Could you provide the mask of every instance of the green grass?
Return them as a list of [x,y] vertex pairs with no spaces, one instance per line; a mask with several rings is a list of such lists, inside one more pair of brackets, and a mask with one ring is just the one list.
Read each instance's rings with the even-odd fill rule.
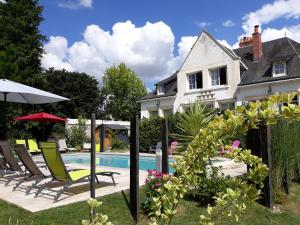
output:
[[[81,220],[88,217],[88,208],[86,203],[82,202],[37,213],[31,213],[0,200],[0,225],[7,225],[10,218],[12,219],[12,225],[16,225],[16,220],[18,219],[20,225],[81,225]],[[249,207],[245,216],[241,220],[239,224],[244,225],[300,225],[300,184],[294,184],[291,188],[291,193],[283,204],[279,206],[281,210],[281,213],[272,213],[267,209],[257,204],[254,204]],[[133,224],[127,206],[121,193],[118,193],[100,198],[103,203],[100,209],[101,212],[108,215],[111,222],[115,225],[129,225]],[[191,201],[182,200],[178,210],[178,214],[174,218],[172,225],[187,225],[198,224],[199,216],[205,209],[198,207],[196,203]],[[141,214],[141,221],[140,225],[144,225],[148,222],[146,217]],[[230,225],[235,223],[231,221],[222,221],[221,225]],[[142,191],[141,196],[141,200],[145,197]],[[33,200],[38,202],[38,199]]]

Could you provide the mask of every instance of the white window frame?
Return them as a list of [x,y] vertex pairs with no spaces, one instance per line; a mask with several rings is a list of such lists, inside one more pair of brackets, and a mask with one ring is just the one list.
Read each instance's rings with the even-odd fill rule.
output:
[[[197,88],[197,84],[196,73],[192,74],[188,74],[188,84],[189,90],[196,90]],[[191,83],[191,79],[193,76],[193,84]],[[190,87],[193,86],[193,88]]]
[[[203,89],[203,74],[201,70],[199,70],[199,71],[188,74],[187,75],[188,90],[199,90]],[[202,77],[202,86],[200,89],[197,85],[197,74],[200,73],[201,73]],[[193,77],[193,83],[194,81],[193,86],[195,88],[191,88],[191,85],[190,78]]]
[[[149,110],[148,113],[149,113],[149,117],[159,116],[159,111],[157,110]],[[155,114],[155,115],[152,114],[156,113]]]
[[[278,77],[287,75],[286,74],[286,62],[275,62],[277,63],[273,63],[273,70],[272,68],[273,72],[273,77]],[[276,66],[280,65],[282,64],[283,66],[283,72],[279,73],[276,73]]]
[[157,88],[157,93],[158,95],[165,94],[164,85],[158,85]]
[[218,68],[213,68],[215,69],[210,69],[211,87],[212,85],[212,87],[219,86],[220,86],[220,69]]

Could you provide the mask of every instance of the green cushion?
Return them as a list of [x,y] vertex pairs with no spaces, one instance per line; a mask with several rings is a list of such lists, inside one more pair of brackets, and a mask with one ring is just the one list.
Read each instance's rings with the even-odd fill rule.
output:
[[37,144],[35,140],[31,139],[29,139],[28,142],[28,148],[30,152],[40,152],[40,149],[39,149]]

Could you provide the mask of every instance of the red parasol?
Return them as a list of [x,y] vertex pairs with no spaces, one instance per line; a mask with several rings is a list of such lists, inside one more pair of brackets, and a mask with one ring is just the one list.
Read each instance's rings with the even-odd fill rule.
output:
[[28,120],[32,121],[47,122],[51,122],[55,123],[60,122],[65,122],[65,119],[54,115],[43,112],[39,113],[37,113],[25,116],[17,117],[16,120]]
[[[50,122],[54,123],[65,122],[66,120],[66,119],[50,114],[43,112],[39,112],[41,113],[37,113],[25,116],[17,117],[16,120],[23,121],[30,121],[45,122],[43,123]],[[45,124],[43,127],[43,140],[45,140]]]

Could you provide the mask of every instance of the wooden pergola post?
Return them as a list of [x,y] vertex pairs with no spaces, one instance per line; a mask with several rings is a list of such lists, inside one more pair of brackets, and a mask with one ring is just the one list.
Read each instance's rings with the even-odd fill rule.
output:
[[162,137],[162,173],[167,174],[169,173],[169,165],[168,142],[168,122],[167,118],[165,118],[161,120],[161,124],[162,132],[161,131]]
[[130,208],[131,214],[136,224],[138,222],[139,216],[139,117],[137,116],[131,120],[130,129]]
[[90,183],[90,196],[91,198],[95,198],[95,160],[95,126],[96,122],[95,121],[95,113],[92,113],[91,120],[91,157],[90,168],[91,172]]
[[247,149],[251,149],[251,153],[261,158],[262,158],[263,163],[267,165],[269,170],[269,173],[264,182],[264,186],[262,194],[262,198],[259,201],[261,204],[267,207],[272,209],[273,207],[273,201],[272,178],[272,172],[271,149],[271,128],[270,126],[262,125],[264,126],[259,126],[259,129],[250,129],[247,134],[246,139],[246,145]]

